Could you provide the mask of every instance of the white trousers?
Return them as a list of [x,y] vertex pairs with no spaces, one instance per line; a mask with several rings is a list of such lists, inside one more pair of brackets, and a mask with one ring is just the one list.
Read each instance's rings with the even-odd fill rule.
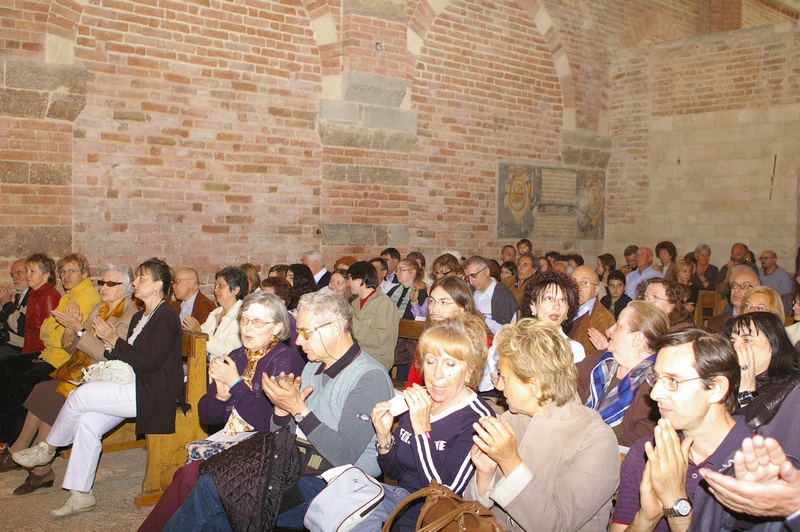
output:
[[101,439],[103,435],[127,418],[136,417],[136,383],[124,385],[111,382],[96,382],[82,385],[70,393],[55,422],[47,438],[47,443],[56,447],[72,445],[72,450],[68,463],[62,487],[69,490],[88,492],[92,487],[102,447]]

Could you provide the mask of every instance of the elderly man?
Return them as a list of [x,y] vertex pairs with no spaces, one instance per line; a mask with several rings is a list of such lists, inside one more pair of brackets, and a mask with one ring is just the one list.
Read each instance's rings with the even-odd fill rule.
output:
[[[62,336],[65,329],[51,315],[41,324],[39,336],[45,348],[40,352],[0,360],[0,441],[11,442],[16,440],[22,427],[26,413],[23,403],[35,385],[50,378],[50,374],[69,360],[70,355],[62,346]],[[55,310],[64,313],[73,302],[77,305],[82,316],[88,316],[90,311],[100,300],[99,295],[92,284],[88,260],[82,254],[74,253],[64,257],[56,264],[56,270],[66,294],[61,298]]]
[[331,274],[325,266],[324,256],[318,251],[311,250],[303,254],[301,261],[301,263],[309,267],[314,277],[318,290],[327,287],[330,281]]
[[[297,319],[298,343],[306,353],[308,361],[299,379],[292,375],[261,379],[264,391],[275,407],[272,422],[272,431],[289,425],[305,443],[306,456],[311,455],[311,464],[318,460],[319,464],[313,472],[303,476],[283,494],[283,502],[296,501],[296,505],[280,514],[277,521],[277,527],[302,529],[304,513],[311,499],[325,487],[325,482],[317,474],[332,467],[353,464],[372,476],[380,475],[375,448],[376,437],[370,418],[373,406],[394,396],[392,385],[384,368],[359,346],[352,335],[352,310],[345,300],[331,291],[319,291],[303,295],[299,302]],[[220,501],[218,489],[210,475],[201,475],[197,484],[182,507],[169,522],[165,530],[196,530],[202,522],[204,530],[230,530],[230,524]],[[252,479],[243,478],[236,481],[248,482]],[[368,263],[362,262],[364,266],[373,269]],[[264,485],[255,489],[265,490]]]
[[759,270],[759,275],[762,285],[768,286],[777,292],[779,295],[784,296],[792,291],[791,277],[786,271],[777,264],[777,256],[775,252],[771,250],[764,250],[759,257],[762,266]]
[[636,300],[636,289],[641,282],[651,278],[663,278],[663,275],[652,267],[653,259],[653,254],[651,249],[643,247],[637,249],[636,254],[636,262],[635,260],[636,269],[626,275],[626,283],[625,292],[632,300]]
[[572,323],[568,336],[583,345],[586,353],[591,353],[596,350],[589,338],[589,329],[594,328],[603,333],[615,323],[614,317],[598,300],[599,286],[599,279],[595,270],[585,265],[576,267],[571,276],[578,283],[580,306]]
[[725,295],[731,281],[730,277],[731,271],[735,266],[742,265],[746,265],[752,269],[758,275],[758,270],[755,265],[745,260],[749,249],[744,243],[734,243],[731,248],[729,261],[719,271],[714,282],[716,291]]
[[741,304],[745,293],[751,288],[755,286],[761,286],[761,282],[759,276],[755,274],[750,266],[742,265],[732,267],[729,277],[731,280],[728,288],[730,291],[730,306],[726,308],[723,312],[709,319],[705,328],[715,332],[721,332],[725,323],[730,317],[739,315],[741,308]]
[[636,270],[636,253],[638,250],[638,245],[630,245],[625,248],[624,253],[625,260],[626,264],[619,270],[626,276],[631,272]]
[[619,492],[610,530],[616,532],[624,530],[649,531],[687,530],[693,515],[693,501],[708,487],[700,484],[699,468],[714,468],[723,466],[751,433],[743,417],[731,415],[737,396],[741,373],[737,356],[731,343],[723,337],[694,328],[668,333],[656,343],[659,350],[652,373],[646,379],[652,385],[651,398],[658,403],[661,417],[652,437],[640,438],[630,449],[622,464]]
[[378,289],[378,278],[376,270],[370,263],[359,261],[350,266],[347,272],[348,287],[351,293],[358,296],[351,304],[353,309],[352,326],[353,335],[358,342],[374,358],[384,366],[388,373],[394,364],[394,356],[400,317],[396,305],[388,296]]
[[178,302],[171,302],[172,306],[179,312],[179,316],[183,325],[186,317],[191,317],[197,320],[201,324],[205,322],[209,314],[216,308],[216,304],[209,298],[199,291],[199,278],[195,269],[185,267],[176,270],[172,288]]
[[5,357],[20,354],[24,341],[25,315],[29,292],[25,276],[25,259],[21,259],[11,264],[10,274],[12,279],[12,284],[8,286],[0,286],[0,328],[0,359]]
[[472,256],[464,263],[464,271],[474,291],[473,295],[477,310],[483,314],[487,325],[493,334],[497,333],[503,325],[516,322],[516,314],[519,306],[515,297],[505,285],[496,281],[490,274],[488,261],[484,258],[479,256]]
[[516,262],[516,257],[517,251],[515,247],[511,245],[505,245],[501,251],[500,262],[501,266],[504,262]]
[[388,270],[388,266],[385,260],[379,256],[370,260],[369,263],[374,266],[378,275],[378,286],[383,293],[386,293],[390,291],[392,287],[396,286],[396,283],[393,283],[387,280]]
[[517,277],[510,276],[503,280],[503,284],[508,287],[516,299],[519,306],[521,307],[525,288],[532,278],[538,272],[539,266],[538,261],[531,253],[527,253],[520,256],[517,263]]

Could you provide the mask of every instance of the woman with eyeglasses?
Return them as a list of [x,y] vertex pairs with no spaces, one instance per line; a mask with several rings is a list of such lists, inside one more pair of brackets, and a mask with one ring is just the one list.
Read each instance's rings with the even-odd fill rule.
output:
[[684,327],[693,326],[691,315],[685,305],[687,294],[686,288],[677,283],[660,278],[650,278],[640,283],[636,289],[637,299],[651,303],[663,311],[669,319],[671,330]]
[[579,362],[585,358],[585,349],[580,343],[569,339],[566,334],[565,329],[569,327],[570,320],[576,313],[579,307],[579,292],[577,282],[569,276],[554,269],[551,269],[534,277],[525,289],[521,311],[523,316],[536,318],[556,328],[559,332],[570,344],[574,357],[574,363]]
[[434,260],[431,271],[433,280],[437,280],[449,276],[455,276],[464,279],[464,273],[462,265],[456,257],[449,253],[445,253]]
[[240,339],[238,319],[243,300],[248,293],[249,280],[244,270],[236,267],[227,267],[215,273],[214,297],[219,306],[211,312],[205,322],[201,325],[195,318],[188,316],[183,321],[184,330],[206,333],[209,337],[206,345],[209,358],[221,358],[242,345]]
[[608,425],[612,427],[620,446],[630,447],[639,437],[651,435],[659,417],[657,406],[649,397],[651,386],[646,383],[646,375],[651,371],[656,358],[655,341],[668,332],[669,324],[666,315],[654,306],[641,301],[632,301],[622,310],[616,323],[608,330],[609,338],[607,349],[597,351],[577,364],[578,376],[578,393],[585,406],[597,411]]
[[102,446],[101,439],[103,435],[127,418],[136,418],[136,432],[142,434],[169,434],[175,431],[175,409],[183,395],[183,374],[181,357],[182,335],[179,315],[166,300],[170,292],[173,274],[168,265],[154,257],[138,266],[133,284],[136,296],[146,307],[132,317],[126,341],[119,335],[116,328],[98,316],[91,322],[98,337],[104,343],[107,360],[120,360],[132,366],[136,381],[124,385],[114,381],[85,383],[69,395],[46,440],[31,448],[12,454],[13,459],[22,466],[31,468],[48,464],[54,459],[56,448],[73,445],[62,487],[71,493],[63,506],[50,513],[56,519],[92,509],[97,505],[92,486]]
[[206,440],[186,445],[190,452],[189,463],[177,470],[170,485],[141,527],[142,531],[161,530],[185,500],[197,481],[200,466],[204,460],[242,440],[242,434],[269,431],[273,408],[262,389],[262,375],[277,376],[281,373],[299,375],[305,364],[295,348],[290,347],[283,342],[289,335],[289,316],[285,306],[278,296],[264,291],[246,297],[241,304],[240,315],[237,319],[242,345],[223,359],[213,359],[209,365],[209,375],[213,381],[198,404],[198,413],[202,422],[208,425],[225,424],[218,438],[226,441],[210,442]]
[[[28,412],[20,436],[0,457],[0,472],[21,468],[12,459],[12,454],[21,451],[31,445],[45,441],[69,393],[78,387],[67,381],[80,381],[83,376],[82,369],[93,363],[106,360],[104,343],[97,337],[92,323],[96,316],[113,326],[121,338],[127,338],[130,321],[138,309],[131,298],[133,273],[127,265],[105,264],[97,282],[101,302],[93,308],[84,320],[77,302],[73,302],[62,312],[54,310],[51,314],[64,329],[60,344],[70,355],[69,361],[52,374],[53,379],[37,384],[30,393],[24,405]],[[25,495],[43,487],[53,486],[55,476],[49,463],[31,470],[23,484],[14,490],[14,495]]]
[[775,314],[781,321],[785,320],[782,298],[775,290],[767,286],[755,286],[746,291],[742,299],[741,310],[742,314],[757,312],[769,312]]

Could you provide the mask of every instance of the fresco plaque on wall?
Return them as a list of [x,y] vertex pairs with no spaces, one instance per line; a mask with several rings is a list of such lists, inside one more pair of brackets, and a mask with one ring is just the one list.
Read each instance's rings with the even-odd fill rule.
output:
[[497,224],[498,238],[518,238],[529,237],[601,240],[604,232],[605,184],[605,174],[600,171],[535,166],[531,165],[499,163],[498,176],[498,220]]

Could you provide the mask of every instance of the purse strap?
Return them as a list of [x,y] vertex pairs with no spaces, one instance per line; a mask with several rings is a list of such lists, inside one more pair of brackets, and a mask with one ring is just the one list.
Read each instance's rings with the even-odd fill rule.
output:
[[407,507],[416,501],[417,499],[431,495],[439,497],[447,497],[447,493],[439,483],[437,480],[433,479],[431,485],[420,489],[409,495],[401,501],[387,519],[382,528],[382,532],[390,532],[392,525],[399,514]]

